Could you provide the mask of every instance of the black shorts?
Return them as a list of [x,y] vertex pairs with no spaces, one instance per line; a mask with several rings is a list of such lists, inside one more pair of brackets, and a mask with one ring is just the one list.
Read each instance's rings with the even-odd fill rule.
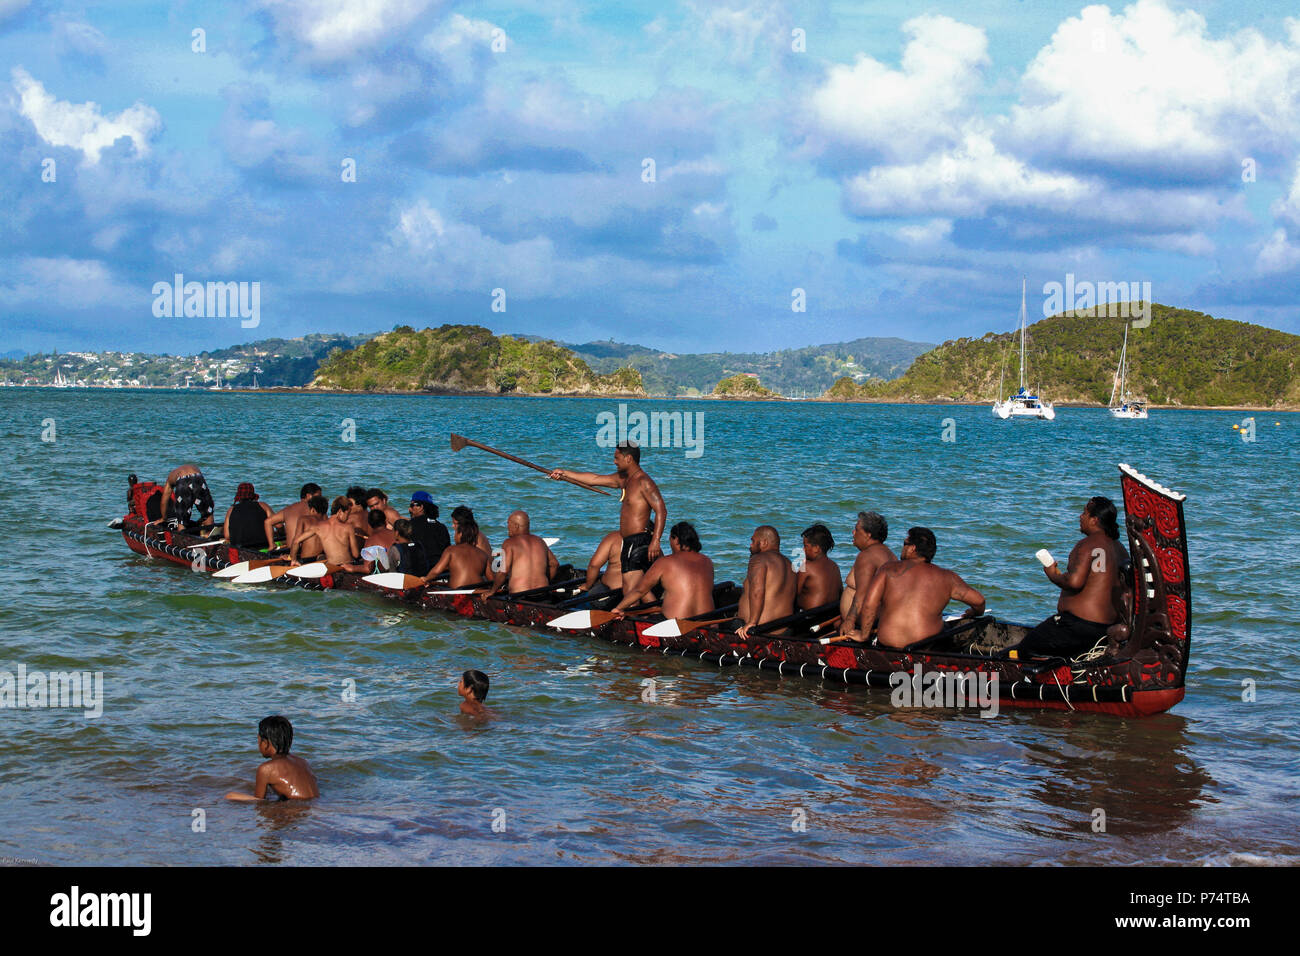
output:
[[649,556],[649,546],[651,542],[651,532],[645,532],[625,537],[620,555],[622,573],[647,571],[651,564]]
[[1110,625],[1087,621],[1068,612],[1058,612],[1030,630],[1026,637],[1017,647],[1018,651],[1040,655],[1073,658],[1090,650],[1105,636]]
[[202,473],[195,473],[179,477],[174,485],[172,500],[169,506],[171,513],[168,517],[175,517],[184,522],[189,522],[191,511],[197,506],[199,513],[199,523],[203,522],[212,517],[214,510],[214,502]]

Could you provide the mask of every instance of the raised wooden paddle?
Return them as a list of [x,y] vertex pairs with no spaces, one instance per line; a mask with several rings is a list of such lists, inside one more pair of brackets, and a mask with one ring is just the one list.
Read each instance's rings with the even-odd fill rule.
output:
[[[468,446],[472,446],[549,475],[555,470],[543,467],[529,461],[500,450],[453,433],[451,437],[451,449],[457,452]],[[571,478],[565,477],[563,480],[603,495],[610,495],[607,491]]]

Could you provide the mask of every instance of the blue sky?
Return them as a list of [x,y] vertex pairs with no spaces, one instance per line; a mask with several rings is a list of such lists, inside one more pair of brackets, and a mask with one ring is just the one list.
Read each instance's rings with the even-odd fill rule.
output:
[[[190,352],[271,336],[468,322],[573,341],[614,338],[677,351],[763,350],[887,334],[930,342],[1010,328],[1017,320],[1020,275],[1028,275],[1030,320],[1041,315],[1046,282],[1150,282],[1155,301],[1300,332],[1300,11],[1285,3],[931,3],[636,2],[601,6],[553,0],[475,5],[422,0],[251,0],[241,3],[0,3],[0,351],[111,348]],[[190,281],[260,282],[260,326],[249,330],[230,317],[155,318],[153,285],[178,273]],[[807,311],[791,311],[793,289],[804,289]],[[492,311],[493,289],[505,289],[505,312]],[[344,160],[356,161],[356,182],[342,179]]]

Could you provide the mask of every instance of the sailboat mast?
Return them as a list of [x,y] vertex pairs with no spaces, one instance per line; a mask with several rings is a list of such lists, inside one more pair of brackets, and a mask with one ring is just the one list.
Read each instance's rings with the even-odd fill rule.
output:
[[1125,391],[1124,385],[1126,370],[1125,371],[1126,359],[1127,336],[1129,326],[1126,319],[1125,333],[1120,360],[1117,369],[1109,405],[1114,408],[1117,394],[1122,398]]
[[1026,290],[1027,278],[1022,276],[1022,298],[1021,313],[1020,317],[1021,321],[1021,348],[1020,363],[1021,369],[1020,384],[1020,388],[1023,393],[1026,387],[1025,350],[1026,324]]

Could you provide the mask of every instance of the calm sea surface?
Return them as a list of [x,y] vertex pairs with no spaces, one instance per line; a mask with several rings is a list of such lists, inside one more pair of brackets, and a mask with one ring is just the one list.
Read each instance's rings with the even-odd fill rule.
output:
[[[1062,410],[1055,424],[996,422],[984,407],[632,402],[631,409],[703,411],[704,455],[689,460],[680,449],[648,450],[643,461],[666,495],[671,521],[693,519],[722,579],[743,576],[749,533],[758,522],[778,525],[787,554],[807,524],[825,521],[840,542],[832,555],[848,566],[855,512],[872,507],[887,515],[895,548],[910,524],[936,530],[940,564],[956,568],[1002,617],[1035,622],[1054,608],[1055,593],[1032,556],[1042,546],[1063,557],[1077,538],[1077,512],[1093,493],[1119,498],[1116,462],[1125,461],[1188,496],[1192,586],[1192,658],[1186,700],[1168,714],[1143,720],[1042,712],[895,711],[886,693],[664,658],[583,638],[447,619],[360,594],[244,589],[131,553],[105,522],[124,513],[127,473],[159,481],[180,461],[199,462],[223,511],[245,479],[278,508],[314,479],[332,496],[353,483],[384,486],[396,505],[426,487],[443,508],[469,503],[496,544],[510,509],[527,508],[537,532],[561,537],[559,558],[581,564],[617,516],[616,503],[473,450],[451,453],[452,430],[547,464],[606,471],[611,453],[596,445],[597,413],[618,409],[611,402],[0,389],[2,456],[0,671],[102,670],[106,702],[98,720],[69,709],[0,709],[0,857],[48,864],[797,863],[1300,863],[1300,618],[1299,415],[1257,414],[1254,444],[1231,429],[1244,412],[1156,411],[1147,423],[1112,422],[1103,410]],[[277,711],[294,721],[295,751],[314,766],[324,795],[311,805],[228,805],[221,795],[253,781],[257,720]],[[468,666],[490,673],[495,719],[479,724],[458,717],[454,681]],[[641,699],[647,677],[655,679],[655,702]],[[940,440],[950,417],[957,441]]]

